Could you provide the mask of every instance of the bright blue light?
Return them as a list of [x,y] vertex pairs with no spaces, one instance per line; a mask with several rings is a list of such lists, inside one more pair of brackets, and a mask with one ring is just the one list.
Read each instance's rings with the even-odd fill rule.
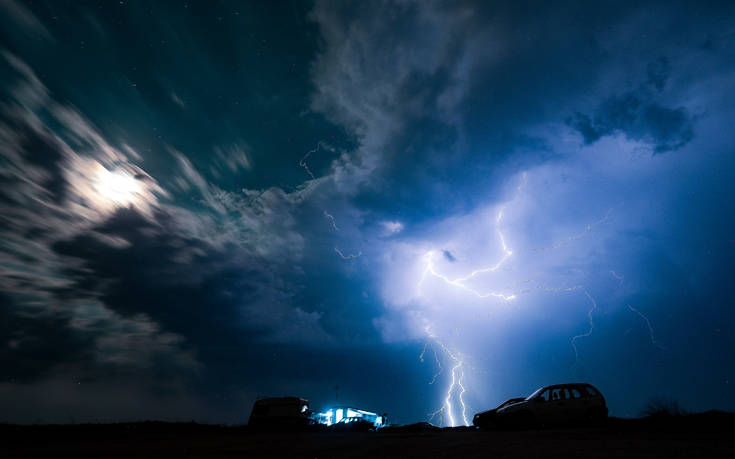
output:
[[312,416],[313,419],[320,424],[326,425],[328,426],[339,423],[347,423],[359,420],[363,420],[371,423],[377,427],[384,425],[385,421],[384,417],[380,416],[375,413],[354,408],[346,407],[341,407],[337,408],[331,408],[324,412],[319,413]]

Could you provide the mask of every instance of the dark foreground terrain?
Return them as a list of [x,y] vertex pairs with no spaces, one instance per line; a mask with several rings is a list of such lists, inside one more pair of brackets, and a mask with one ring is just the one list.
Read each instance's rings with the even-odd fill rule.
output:
[[581,457],[615,458],[630,457],[735,457],[735,414],[713,412],[672,418],[623,420],[612,418],[602,427],[552,430],[482,431],[459,429],[423,430],[417,428],[405,427],[388,432],[312,432],[275,433],[253,432],[244,427],[230,427],[183,423],[163,423],[155,422],[56,426],[52,425],[32,426],[0,425],[0,457],[239,457],[302,457],[306,458],[393,457]]

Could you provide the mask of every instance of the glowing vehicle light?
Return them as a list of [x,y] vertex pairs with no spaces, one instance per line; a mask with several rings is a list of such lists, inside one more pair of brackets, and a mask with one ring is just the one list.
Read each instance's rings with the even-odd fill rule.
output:
[[137,180],[126,172],[120,171],[111,172],[102,167],[94,181],[95,188],[101,196],[114,203],[120,205],[125,205],[136,201],[141,190],[141,187]]
[[350,423],[362,420],[371,423],[376,427],[381,427],[386,421],[385,417],[372,412],[350,407],[333,407],[324,412],[316,414],[314,417],[317,423],[329,426],[334,424],[343,423]]

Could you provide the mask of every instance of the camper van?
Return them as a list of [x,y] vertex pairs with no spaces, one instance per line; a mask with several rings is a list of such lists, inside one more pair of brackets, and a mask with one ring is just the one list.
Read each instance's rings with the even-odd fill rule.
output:
[[302,427],[313,423],[308,400],[297,397],[279,397],[277,398],[267,398],[256,400],[253,407],[249,420],[248,425],[254,427],[266,428],[271,427],[283,428],[292,427]]
[[344,406],[337,406],[331,408],[324,412],[315,414],[314,417],[317,423],[327,426],[336,426],[342,424],[347,424],[359,422],[367,423],[375,429],[383,426],[387,420],[385,415],[379,415],[376,413],[363,410],[352,407]]

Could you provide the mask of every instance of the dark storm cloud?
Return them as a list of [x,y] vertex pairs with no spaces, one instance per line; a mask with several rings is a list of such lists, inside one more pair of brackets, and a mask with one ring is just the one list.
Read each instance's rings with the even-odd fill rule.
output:
[[[357,6],[334,8],[329,2],[318,2],[313,15],[320,25],[326,44],[312,67],[316,89],[311,106],[335,122],[349,127],[358,137],[361,147],[334,162],[332,175],[338,189],[352,193],[361,188],[391,194],[396,203],[423,199],[404,187],[425,180],[426,168],[434,169],[442,166],[432,162],[434,154],[426,154],[429,162],[417,167],[408,159],[417,152],[431,147],[448,158],[453,154],[452,146],[457,136],[452,110],[463,93],[459,72],[464,56],[464,35],[458,32],[466,20],[459,11],[442,11],[433,5],[423,9],[416,4]],[[375,194],[365,199],[375,201]]]
[[591,144],[603,137],[617,133],[621,133],[631,140],[642,141],[652,144],[654,154],[677,150],[691,141],[694,136],[694,117],[683,107],[670,108],[662,105],[656,101],[656,95],[664,89],[671,70],[668,60],[663,57],[647,65],[648,77],[647,82],[635,90],[611,96],[601,102],[591,115],[576,113],[566,121],[581,134],[585,144]]
[[209,245],[204,241],[177,234],[177,227],[168,215],[158,214],[152,222],[130,209],[118,211],[93,231],[127,242],[123,247],[112,246],[86,234],[54,243],[54,250],[64,256],[83,260],[82,264],[63,273],[75,281],[66,288],[67,296],[86,291],[96,292],[100,301],[124,317],[132,317],[143,312],[165,328],[187,337],[195,345],[232,341],[234,335],[243,334],[238,342],[257,340],[316,343],[318,339],[327,339],[326,335],[319,336],[318,316],[288,307],[290,294],[288,284],[274,274],[286,275],[268,261],[233,245],[226,245],[220,249]]
[[648,75],[647,83],[658,91],[662,91],[664,88],[671,72],[671,66],[669,60],[663,56],[658,59],[647,64],[647,77]]
[[[578,340],[582,359],[573,375],[604,381],[617,406],[634,407],[680,368],[705,369],[683,357],[668,360],[653,347],[641,318],[624,306],[629,303],[648,316],[662,342],[700,360],[732,343],[711,330],[732,328],[727,289],[733,223],[722,200],[732,195],[728,104],[730,90],[733,36],[728,11],[714,4],[656,3],[429,2],[295,3],[274,8],[230,3],[23,4],[2,0],[3,46],[0,136],[0,357],[6,362],[0,404],[10,419],[34,420],[35,415],[11,405],[15,397],[39,412],[50,409],[67,421],[61,399],[72,398],[81,418],[149,417],[244,422],[253,397],[288,393],[310,397],[316,407],[333,399],[333,387],[380,410],[386,400],[405,422],[424,418],[444,389],[428,384],[435,368],[419,360],[427,322],[442,316],[447,328],[471,315],[471,301],[449,288],[435,305],[411,297],[426,249],[436,248],[436,263],[458,271],[486,266],[482,250],[495,247],[494,206],[511,202],[503,229],[523,261],[523,248],[562,245],[562,250],[539,250],[554,265],[540,267],[565,286],[581,278],[598,298],[595,333]],[[478,376],[467,396],[475,409],[535,381],[570,378],[571,337],[587,331],[588,300],[561,296],[525,297],[519,308],[500,308],[488,301],[446,338],[470,345],[461,352],[505,376],[487,385],[487,374]],[[732,363],[722,356],[707,382],[710,394],[721,394]],[[103,183],[118,171],[132,179],[133,197]],[[538,274],[522,262],[500,273],[515,282]],[[495,315],[487,330],[472,328],[485,313]],[[620,380],[649,375],[645,390]],[[530,171],[524,193],[517,192],[519,172]],[[691,335],[692,350],[683,350],[676,338]],[[638,147],[667,155],[636,155]],[[610,218],[590,229],[611,208]],[[486,352],[496,346],[514,354]],[[419,334],[406,331],[417,322]]]
[[682,147],[692,138],[694,119],[684,107],[671,106],[654,98],[669,78],[673,68],[667,59],[655,59],[641,70],[642,90],[626,92],[624,84],[614,87],[622,96],[610,96],[598,87],[596,76],[620,71],[615,45],[630,38],[624,33],[626,25],[644,13],[633,4],[565,5],[525,4],[521,5],[433,2],[425,5],[384,3],[370,8],[338,7],[329,2],[318,2],[313,14],[321,25],[326,44],[314,63],[315,92],[311,106],[336,122],[351,127],[360,140],[360,148],[346,156],[350,162],[334,161],[334,177],[339,187],[355,193],[355,204],[374,213],[375,218],[429,219],[457,209],[470,209],[500,191],[496,187],[510,171],[505,164],[534,164],[557,157],[540,127],[562,121],[581,104],[581,94],[592,93],[601,107],[590,116],[580,113],[572,124],[584,133],[586,143],[621,130],[634,139],[652,142],[656,153]]
[[[57,204],[63,200],[67,185],[62,168],[63,155],[59,146],[48,133],[40,132],[16,120],[9,120],[6,128],[14,133],[17,143],[16,148],[25,154],[24,160],[30,165],[41,168],[45,173],[45,177],[40,185],[50,194],[50,199]],[[3,188],[9,191],[13,186],[8,182],[8,187]],[[5,199],[11,199],[7,195]]]
[[[299,256],[302,241],[288,217],[301,192],[291,196],[278,189],[250,190],[240,193],[227,192],[208,182],[182,153],[170,150],[180,166],[173,180],[196,199],[198,213],[157,200],[171,195],[146,173],[129,161],[140,161],[140,155],[129,147],[118,150],[78,111],[54,100],[29,66],[8,52],[3,63],[10,70],[0,133],[3,137],[2,200],[2,285],[4,309],[3,351],[20,365],[6,367],[6,379],[16,381],[47,377],[63,365],[79,364],[80,374],[99,368],[157,368],[156,373],[170,374],[198,370],[200,356],[206,360],[214,356],[196,350],[258,342],[323,344],[330,339],[318,323],[321,314],[291,307],[292,289],[288,276],[298,276],[298,268],[287,269]],[[112,206],[104,195],[105,177],[117,168],[127,171],[140,189],[130,206]],[[217,153],[215,164],[233,173],[250,167],[243,146]]]
[[[709,55],[698,46],[712,33],[711,23],[723,32],[729,28],[717,4],[702,5],[693,21],[686,5],[617,3],[580,5],[431,3],[414,12],[412,3],[395,8],[385,3],[365,11],[321,2],[314,13],[324,29],[325,45],[314,66],[317,86],[313,107],[357,132],[360,144],[351,161],[333,163],[335,181],[356,196],[350,201],[372,219],[399,219],[406,223],[403,238],[416,237],[419,251],[424,224],[502,199],[498,187],[519,170],[532,169],[543,172],[535,180],[551,180],[550,189],[565,188],[551,177],[578,178],[580,187],[559,201],[547,201],[535,211],[551,215],[533,233],[583,214],[582,205],[610,206],[639,200],[642,193],[655,202],[667,199],[667,216],[681,213],[679,202],[669,200],[677,178],[665,175],[657,192],[636,184],[636,194],[624,190],[638,180],[652,180],[645,167],[665,169],[663,163],[624,167],[610,158],[636,163],[630,143],[659,157],[677,154],[675,161],[693,163],[696,151],[706,150],[721,158],[723,144],[712,144],[694,134],[703,129],[702,107],[710,103],[709,94],[727,93],[722,63],[731,60],[732,54]],[[393,339],[404,339],[407,334],[400,322],[410,322],[413,304],[400,301],[411,283],[409,264],[387,276],[400,276],[393,299],[406,315],[377,320]],[[649,210],[639,209],[641,215],[662,239],[670,241],[672,229]],[[577,144],[565,141],[570,131],[581,134],[585,151],[593,151],[601,169],[576,156]],[[647,265],[622,245],[618,254],[609,253],[599,264],[622,258],[638,260],[628,271],[628,276]],[[670,285],[651,279],[638,288],[655,290],[665,298]],[[587,259],[575,267],[558,267],[566,273],[587,271],[596,261]],[[660,322],[671,310],[654,309],[649,297],[645,311]],[[570,336],[587,332],[584,309]],[[625,208],[615,224],[641,222]],[[626,309],[615,314],[616,321],[642,320]],[[684,217],[675,225],[684,235],[692,229]],[[391,32],[387,17],[402,22],[401,30]],[[386,256],[394,263],[401,245],[394,245]],[[473,231],[453,221],[459,234]],[[727,120],[726,110],[708,120]],[[563,333],[562,346],[569,348],[568,337]],[[593,221],[606,213],[598,208]],[[517,372],[534,371],[519,365]],[[674,253],[681,247],[673,243],[670,248]],[[609,269],[597,270],[609,277]],[[689,262],[677,258],[672,264]]]
[[89,353],[90,346],[89,337],[77,334],[69,325],[69,319],[66,315],[51,311],[45,311],[40,308],[35,311],[27,310],[23,312],[14,302],[11,296],[0,292],[0,328],[2,343],[0,347],[0,356],[5,363],[1,374],[3,383],[29,382],[50,374],[53,368],[64,363],[86,361],[91,357]]

